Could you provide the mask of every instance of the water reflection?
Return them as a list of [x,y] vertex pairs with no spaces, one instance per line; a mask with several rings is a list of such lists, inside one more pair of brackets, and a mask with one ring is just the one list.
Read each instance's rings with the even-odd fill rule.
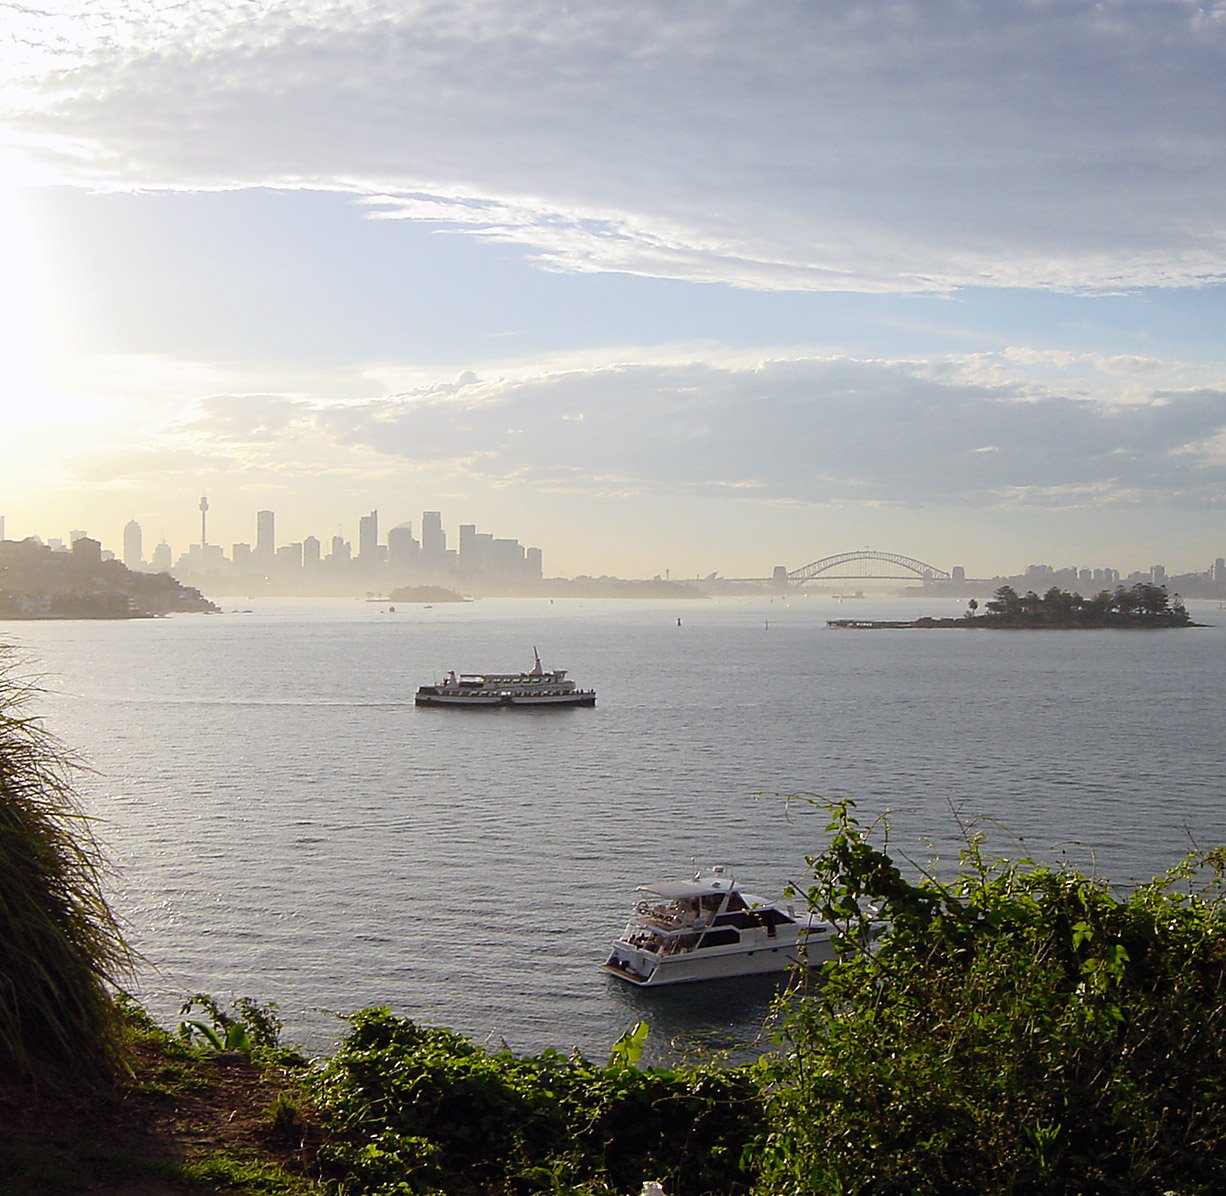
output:
[[729,1063],[747,1062],[772,1048],[771,1033],[778,1019],[773,1011],[778,998],[786,993],[793,982],[788,973],[725,978],[656,988],[638,988],[609,975],[606,980],[611,1004],[624,1016],[626,1029],[642,1019],[652,1027],[643,1059],[643,1066],[668,1066],[711,1059],[712,1054],[723,1055]]

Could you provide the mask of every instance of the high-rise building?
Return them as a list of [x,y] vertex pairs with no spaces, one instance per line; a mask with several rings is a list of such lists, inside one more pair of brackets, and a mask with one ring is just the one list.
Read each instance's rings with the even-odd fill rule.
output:
[[317,567],[320,563],[322,546],[318,538],[310,534],[303,540],[302,549],[303,566],[307,568]]
[[477,532],[475,524],[465,524],[459,526],[459,547],[458,562],[463,575],[471,580],[483,576],[488,566],[487,546],[492,540],[492,536]]
[[171,570],[172,565],[172,552],[169,545],[164,541],[157,545],[152,556],[151,564],[154,570],[159,572]]
[[493,538],[490,549],[489,562],[490,571],[501,581],[515,580],[523,575],[524,550],[516,539],[508,538]]
[[272,559],[275,555],[276,546],[275,539],[275,513],[267,509],[257,512],[257,535],[254,553],[258,558],[266,560]]
[[143,565],[142,532],[141,525],[133,519],[125,525],[123,533],[123,562],[126,567],[133,570],[140,569]]
[[446,550],[446,540],[441,521],[441,513],[437,511],[427,511],[423,513],[422,522],[421,548],[424,561],[430,564],[437,564],[444,558]]
[[[1211,580],[1218,583],[1226,581],[1226,558],[1216,558],[1211,568],[1210,572]],[[2,538],[2,530],[3,526],[2,521],[0,521],[0,538]]]
[[351,545],[340,535],[332,536],[331,543],[331,549],[328,559],[334,562],[350,561],[351,557]]
[[0,514],[0,541],[5,540],[5,516]]
[[101,561],[101,543],[91,538],[84,533],[73,533],[72,544],[72,552],[74,557],[95,562]]
[[79,540],[88,538],[88,534],[86,530],[74,529],[70,531],[70,544],[74,544]]
[[387,538],[388,561],[393,568],[402,571],[410,569],[418,562],[420,555],[420,546],[412,535],[411,524],[405,523],[389,530]]
[[368,515],[362,516],[359,521],[359,536],[358,557],[361,562],[368,563],[375,561],[378,557],[378,509],[371,511]]
[[1150,568],[1150,579],[1152,584],[1160,586],[1166,584],[1167,578],[1167,573],[1164,565],[1156,564]]

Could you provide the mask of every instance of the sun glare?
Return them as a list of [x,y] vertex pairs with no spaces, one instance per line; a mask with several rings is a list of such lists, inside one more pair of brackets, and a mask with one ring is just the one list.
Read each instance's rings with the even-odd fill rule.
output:
[[0,388],[9,424],[45,417],[41,410],[42,389],[39,379],[39,367],[47,342],[45,281],[40,250],[41,234],[30,188],[24,186],[21,160],[13,152],[0,149],[0,278]]

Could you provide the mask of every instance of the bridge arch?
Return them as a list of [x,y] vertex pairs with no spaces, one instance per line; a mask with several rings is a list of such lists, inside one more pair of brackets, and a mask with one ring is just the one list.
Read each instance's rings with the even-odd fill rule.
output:
[[926,581],[951,580],[951,573],[912,557],[900,554],[863,549],[829,556],[787,573],[786,578],[789,583],[800,585],[821,575],[831,579],[853,580],[859,578],[867,579],[900,580],[899,573],[861,572],[852,574],[839,572],[840,567],[856,562],[866,565],[891,565],[907,571],[912,575]]

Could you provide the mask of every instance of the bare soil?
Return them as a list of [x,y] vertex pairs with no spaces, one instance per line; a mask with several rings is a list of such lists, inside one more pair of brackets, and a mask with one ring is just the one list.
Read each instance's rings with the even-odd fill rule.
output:
[[[88,1097],[58,1098],[5,1084],[0,1076],[0,1191],[9,1196],[180,1196],[202,1193],[307,1193],[317,1190],[311,1176],[318,1135],[301,1114],[302,1103],[289,1073],[278,1067],[258,1068],[238,1053],[186,1054],[149,1041],[134,1046],[134,1074],[108,1092]],[[211,1165],[211,1179],[184,1179],[183,1166],[220,1158],[250,1164],[261,1178],[228,1180],[229,1165]]]

